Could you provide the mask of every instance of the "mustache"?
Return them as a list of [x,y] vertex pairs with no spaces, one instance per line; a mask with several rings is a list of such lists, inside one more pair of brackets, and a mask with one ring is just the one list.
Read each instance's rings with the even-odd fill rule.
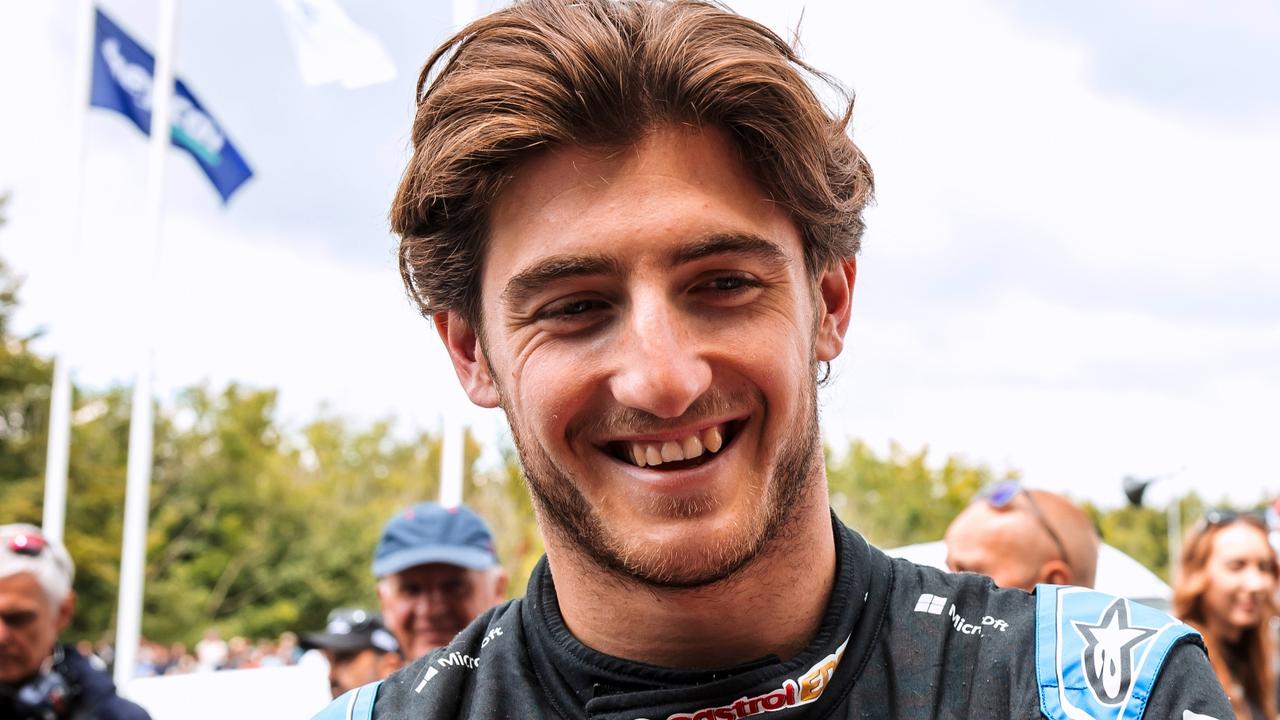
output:
[[764,406],[763,395],[757,390],[750,392],[710,389],[694,401],[684,413],[674,418],[662,418],[637,408],[616,406],[575,423],[566,430],[571,439],[583,436],[590,438],[632,434],[658,433],[677,426],[684,426],[739,413],[753,406]]

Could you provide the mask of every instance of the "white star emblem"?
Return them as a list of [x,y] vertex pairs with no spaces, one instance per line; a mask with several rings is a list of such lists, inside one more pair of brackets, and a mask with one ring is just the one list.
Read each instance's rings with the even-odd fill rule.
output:
[[1105,610],[1097,625],[1073,620],[1072,625],[1086,643],[1082,656],[1086,677],[1092,690],[1099,700],[1107,704],[1117,704],[1127,696],[1131,683],[1132,649],[1156,633],[1156,629],[1129,625],[1128,606],[1124,599],[1117,599]]

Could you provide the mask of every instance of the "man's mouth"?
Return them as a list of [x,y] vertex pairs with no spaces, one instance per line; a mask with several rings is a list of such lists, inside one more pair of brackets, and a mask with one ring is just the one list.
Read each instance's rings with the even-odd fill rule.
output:
[[607,443],[606,448],[608,453],[619,460],[641,468],[649,467],[667,470],[685,469],[703,464],[725,449],[733,440],[742,421],[732,421],[722,423],[679,437],[661,440],[615,441]]

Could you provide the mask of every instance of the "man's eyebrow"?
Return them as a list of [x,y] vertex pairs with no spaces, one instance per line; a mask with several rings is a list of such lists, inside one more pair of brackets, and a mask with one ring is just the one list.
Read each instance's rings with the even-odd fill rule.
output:
[[578,277],[609,275],[616,276],[622,274],[620,264],[612,258],[598,255],[560,255],[547,258],[517,274],[508,281],[501,296],[504,303],[510,307],[517,307],[552,283],[566,279]]
[[717,233],[699,239],[672,252],[671,263],[677,265],[716,255],[725,254],[751,255],[776,265],[785,266],[790,264],[790,260],[785,252],[776,243],[757,235],[748,233]]

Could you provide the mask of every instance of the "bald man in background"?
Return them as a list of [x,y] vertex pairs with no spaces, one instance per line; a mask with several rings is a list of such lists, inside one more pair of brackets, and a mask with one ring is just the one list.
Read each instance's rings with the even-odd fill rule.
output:
[[997,586],[1019,588],[1030,591],[1039,583],[1093,587],[1100,541],[1088,515],[1065,497],[1040,490],[1029,490],[1012,480],[999,483],[983,493],[950,524],[945,536],[948,567],[954,572],[974,572],[990,576]]

